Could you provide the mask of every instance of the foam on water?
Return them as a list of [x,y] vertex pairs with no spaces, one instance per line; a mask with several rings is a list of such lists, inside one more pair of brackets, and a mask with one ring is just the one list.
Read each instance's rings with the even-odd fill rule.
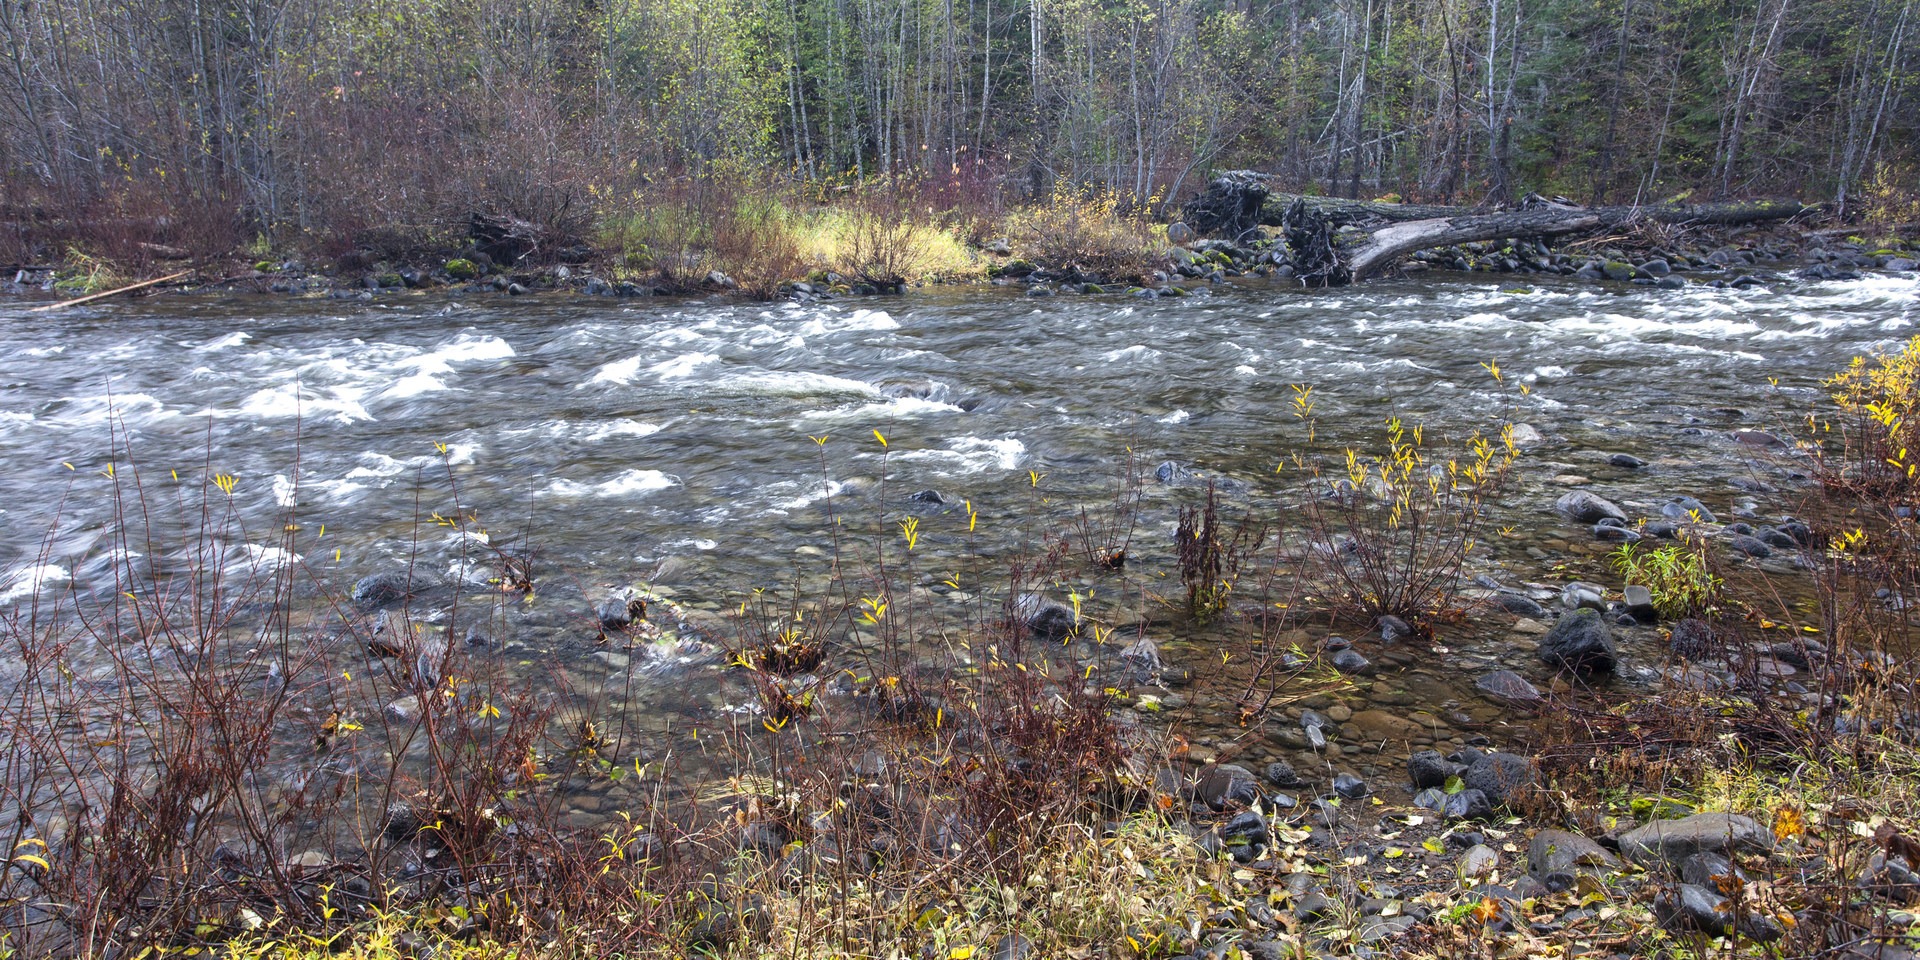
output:
[[1105,363],[1116,363],[1126,361],[1145,360],[1150,361],[1159,359],[1162,355],[1161,351],[1140,344],[1136,344],[1117,350],[1111,351],[1102,356]]
[[879,395],[878,387],[864,381],[811,372],[810,371],[760,371],[750,374],[731,374],[713,383],[713,391],[721,393],[792,397],[841,394]]
[[195,350],[203,352],[213,352],[223,350],[243,344],[251,339],[251,335],[245,332],[235,332],[223,336],[194,348]]
[[985,472],[992,469],[1013,470],[1018,468],[1026,453],[1026,446],[1014,437],[988,438],[965,436],[948,441],[947,449],[909,451],[895,455],[894,459],[901,461],[927,461],[939,467],[952,467],[950,472],[966,474]]
[[[646,437],[660,432],[662,427],[655,424],[641,422],[630,418],[621,418],[610,421],[590,425],[581,438],[589,442],[596,442],[616,437]],[[556,430],[565,430],[571,425],[558,423],[553,425]]]
[[16,569],[0,575],[0,605],[9,605],[31,598],[44,586],[71,581],[71,575],[67,569],[54,564],[37,564]]
[[601,483],[587,483],[563,479],[554,481],[545,490],[549,496],[572,499],[589,498],[613,498],[640,495],[679,485],[680,481],[660,471],[643,469],[631,469]]
[[815,420],[856,421],[874,421],[879,422],[939,414],[964,412],[961,407],[935,400],[909,396],[889,399],[884,401],[841,407],[828,410],[807,411],[801,415],[804,419]]
[[299,418],[306,423],[329,422],[346,424],[374,419],[361,402],[367,390],[356,386],[337,386],[324,390],[303,390],[298,382],[258,390],[243,400],[237,411],[212,411],[217,416],[237,415],[254,419],[280,419]]
[[655,364],[647,371],[660,379],[664,380],[689,378],[706,365],[718,362],[720,358],[717,354],[698,352],[692,352]]

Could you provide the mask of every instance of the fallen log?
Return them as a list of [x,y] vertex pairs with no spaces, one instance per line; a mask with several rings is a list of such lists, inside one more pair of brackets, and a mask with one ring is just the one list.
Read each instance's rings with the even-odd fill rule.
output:
[[118,294],[136,291],[170,281],[183,278],[191,274],[193,270],[187,270],[164,276],[73,299],[31,308],[30,312],[42,312],[80,305],[114,296]]
[[[1610,231],[1642,223],[1732,225],[1783,220],[1817,209],[1791,201],[1584,207],[1566,200],[1531,197],[1518,209],[1468,208],[1367,201],[1269,192],[1261,175],[1242,171],[1216,177],[1206,192],[1182,208],[1190,228],[1240,241],[1256,226],[1282,227],[1295,275],[1309,285],[1336,286],[1380,276],[1401,257],[1425,249],[1486,240],[1526,240]],[[1365,230],[1363,239],[1343,236],[1342,227]]]
[[1545,204],[1529,209],[1402,221],[1372,230],[1365,241],[1343,252],[1343,261],[1354,282],[1379,276],[1402,256],[1425,249],[1470,242],[1504,239],[1523,240],[1616,230],[1636,223],[1733,225],[1789,219],[1811,209],[1796,202],[1763,201],[1759,202],[1642,207],[1620,206],[1589,208]]

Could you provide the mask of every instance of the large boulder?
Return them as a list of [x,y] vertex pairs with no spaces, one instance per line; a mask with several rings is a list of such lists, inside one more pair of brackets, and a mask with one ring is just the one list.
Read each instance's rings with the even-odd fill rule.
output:
[[1696,853],[1710,852],[1728,856],[1738,852],[1764,853],[1773,849],[1772,833],[1749,817],[1728,813],[1702,813],[1675,820],[1654,821],[1622,835],[1619,844],[1621,854],[1630,860],[1644,864],[1662,861],[1677,865]]
[[1590,608],[1581,608],[1561,616],[1539,643],[1538,654],[1542,660],[1557,669],[1585,675],[1611,672],[1615,666],[1617,657],[1610,629],[1598,612]]

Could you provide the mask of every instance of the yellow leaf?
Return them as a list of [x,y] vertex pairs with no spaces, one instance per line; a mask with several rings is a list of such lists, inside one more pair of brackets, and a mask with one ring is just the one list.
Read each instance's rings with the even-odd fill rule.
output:
[[952,949],[949,954],[949,960],[968,960],[976,953],[976,947],[970,945]]

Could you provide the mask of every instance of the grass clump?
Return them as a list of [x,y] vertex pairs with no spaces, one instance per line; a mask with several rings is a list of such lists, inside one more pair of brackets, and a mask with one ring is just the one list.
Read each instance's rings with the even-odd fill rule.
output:
[[1009,215],[1005,229],[1016,248],[1055,271],[1106,280],[1139,280],[1162,264],[1167,245],[1165,227],[1151,224],[1129,210],[1123,196],[1112,190],[1062,190],[1054,192],[1046,201]]

